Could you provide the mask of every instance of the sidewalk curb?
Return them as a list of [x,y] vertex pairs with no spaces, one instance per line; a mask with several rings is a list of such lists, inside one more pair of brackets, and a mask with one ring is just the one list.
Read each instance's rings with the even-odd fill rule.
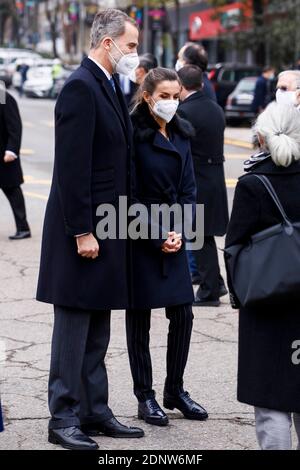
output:
[[238,147],[250,149],[252,150],[253,149],[253,145],[251,143],[244,141],[236,139],[229,138],[225,137],[224,143],[227,145],[237,146]]

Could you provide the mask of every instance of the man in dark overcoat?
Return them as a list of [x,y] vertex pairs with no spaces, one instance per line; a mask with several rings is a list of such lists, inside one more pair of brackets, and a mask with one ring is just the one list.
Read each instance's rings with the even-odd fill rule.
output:
[[219,298],[227,293],[220,271],[215,236],[221,236],[225,234],[228,222],[228,205],[223,163],[224,159],[224,138],[225,120],[223,111],[219,105],[203,94],[202,87],[202,71],[196,65],[186,65],[178,72],[183,85],[181,96],[182,102],[179,108],[179,114],[191,122],[195,130],[195,134],[191,141],[191,146],[194,165],[197,189],[197,204],[204,204],[204,244],[202,249],[193,251],[200,277],[200,284],[195,299],[194,305],[201,306],[216,306],[220,304]]
[[49,441],[73,449],[94,449],[99,446],[88,437],[102,433],[114,437],[140,437],[144,434],[141,429],[124,426],[116,420],[108,405],[108,383],[105,365],[105,356],[109,342],[111,309],[125,309],[130,303],[130,290],[128,270],[129,260],[128,243],[126,239],[110,239],[98,240],[95,227],[99,220],[95,212],[101,203],[110,203],[118,209],[119,196],[127,196],[130,187],[131,163],[132,129],[128,112],[121,90],[112,73],[122,68],[123,73],[135,57],[138,43],[138,30],[134,22],[124,13],[118,10],[109,9],[96,14],[91,33],[91,49],[89,55],[67,81],[58,99],[55,111],[55,159],[52,185],[45,217],[37,299],[54,305],[55,313],[49,384],[49,405],[51,416],[49,427]]

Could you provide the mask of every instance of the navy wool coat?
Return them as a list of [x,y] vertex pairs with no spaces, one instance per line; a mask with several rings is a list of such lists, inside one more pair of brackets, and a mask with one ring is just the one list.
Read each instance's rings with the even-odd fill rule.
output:
[[77,252],[75,235],[90,232],[96,236],[96,226],[100,219],[96,215],[97,206],[102,203],[111,203],[118,208],[118,196],[126,196],[131,185],[131,161],[132,127],[126,104],[119,86],[115,81],[116,93],[102,70],[91,59],[85,58],[78,69],[69,77],[57,101],[55,112],[55,159],[52,185],[46,210],[42,243],[41,260],[37,294],[37,299],[41,301],[64,306],[85,309],[122,309],[129,306],[129,275],[128,244],[126,240],[112,239],[100,240],[99,257],[93,260],[81,257]]
[[[134,130],[134,172],[135,176],[134,187],[134,200],[142,203],[149,208],[151,204],[166,204],[170,206],[174,203],[195,205],[196,199],[196,187],[189,138],[193,130],[190,124],[176,115],[168,125],[169,141],[158,130],[159,126],[150,114],[147,103],[142,103],[132,115],[132,119]],[[156,308],[191,303],[194,298],[184,245],[177,253],[166,254],[161,251],[162,239],[156,240],[145,240],[139,239],[132,242],[132,266],[133,308]]]

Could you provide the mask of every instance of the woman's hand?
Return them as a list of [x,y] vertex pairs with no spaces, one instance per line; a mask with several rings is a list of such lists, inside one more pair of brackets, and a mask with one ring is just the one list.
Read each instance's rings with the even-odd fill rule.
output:
[[164,253],[174,253],[180,250],[180,249],[182,245],[182,235],[178,234],[174,231],[170,232],[168,232],[168,238],[163,244],[161,248]]

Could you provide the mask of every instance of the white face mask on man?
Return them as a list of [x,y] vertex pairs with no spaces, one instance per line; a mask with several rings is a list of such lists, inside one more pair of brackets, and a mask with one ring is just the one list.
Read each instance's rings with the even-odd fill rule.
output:
[[276,101],[278,104],[291,105],[297,106],[298,104],[297,100],[296,93],[295,91],[288,91],[280,89],[277,89],[276,94]]
[[118,50],[121,54],[121,57],[118,59],[114,57],[110,52],[109,55],[113,62],[111,62],[113,67],[115,70],[115,72],[128,76],[129,75],[136,69],[139,64],[139,58],[137,53],[130,53],[124,54],[115,42],[113,39],[112,41],[114,45]]
[[180,60],[178,59],[175,64],[175,71],[177,72],[183,68],[184,67],[184,63]]
[[179,104],[179,100],[167,99],[160,99],[162,100],[155,101],[153,100],[155,104],[152,108],[153,113],[168,123],[170,122],[176,113]]

